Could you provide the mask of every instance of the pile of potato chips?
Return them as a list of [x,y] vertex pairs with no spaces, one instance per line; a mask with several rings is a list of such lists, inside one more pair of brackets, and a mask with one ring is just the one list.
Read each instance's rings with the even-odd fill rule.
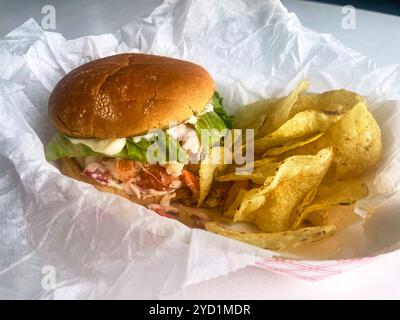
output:
[[368,194],[368,190],[362,178],[373,169],[380,159],[382,150],[380,129],[363,98],[355,93],[344,90],[336,90],[318,94],[305,94],[309,86],[309,81],[302,81],[294,91],[287,97],[259,101],[241,108],[235,116],[235,128],[253,128],[255,136],[254,145],[255,158],[254,169],[250,174],[236,175],[234,165],[222,166],[217,170],[215,165],[209,170],[203,166],[204,172],[211,172],[207,180],[214,179],[214,185],[229,182],[230,186],[222,215],[213,215],[214,221],[206,223],[206,230],[264,248],[275,250],[283,250],[307,242],[314,242],[334,234],[337,226],[325,224],[329,209],[351,205]]

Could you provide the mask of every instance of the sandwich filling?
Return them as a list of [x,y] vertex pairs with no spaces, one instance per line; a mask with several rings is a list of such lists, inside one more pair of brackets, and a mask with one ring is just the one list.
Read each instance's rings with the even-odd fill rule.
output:
[[[149,205],[149,208],[159,213],[164,212],[176,212],[175,208],[171,206],[171,201],[179,200],[189,205],[197,202],[200,190],[199,164],[202,152],[221,139],[232,123],[232,117],[228,116],[222,106],[222,100],[216,92],[211,102],[205,107],[204,111],[189,118],[186,122],[162,131],[165,135],[167,152],[173,149],[177,154],[176,158],[170,159],[171,152],[165,155],[164,160],[153,163],[148,162],[148,152],[160,138],[152,132],[139,136],[114,139],[81,139],[73,138],[57,133],[46,147],[46,160],[56,160],[62,158],[74,158],[81,166],[83,175],[92,179],[98,183],[119,189],[140,199],[154,197],[158,199],[154,204]],[[200,138],[200,132],[205,129],[212,132],[208,141],[205,145]]]
[[[166,211],[170,211],[174,212],[175,210],[170,204],[171,199],[181,200],[188,204],[192,204],[196,199],[199,193],[199,179],[195,172],[189,171],[189,168],[182,169],[178,174],[174,175],[168,173],[166,168],[158,164],[153,165],[142,162],[123,159],[96,157],[77,159],[83,168],[82,172],[83,175],[91,178],[100,184],[121,189],[130,195],[134,195],[139,199],[144,199],[148,197],[155,197],[159,199],[158,208]],[[155,203],[150,206],[155,209]]]

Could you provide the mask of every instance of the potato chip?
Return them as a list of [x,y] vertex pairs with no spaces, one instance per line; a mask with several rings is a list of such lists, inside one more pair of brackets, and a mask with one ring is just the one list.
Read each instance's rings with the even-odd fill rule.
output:
[[293,107],[291,113],[291,117],[300,112],[307,110],[315,110],[323,112],[330,115],[338,115],[343,114],[352,108],[357,104],[365,101],[362,97],[356,93],[342,89],[338,90],[334,90],[325,92],[321,94],[307,94],[299,96],[296,103]]
[[206,230],[221,235],[240,241],[259,247],[271,250],[283,250],[291,247],[295,247],[301,244],[312,242],[316,242],[333,235],[336,229],[334,225],[318,227],[311,227],[299,229],[294,231],[290,231],[273,233],[246,233],[228,229],[230,224],[221,224],[214,222],[209,222],[205,224]]
[[211,189],[214,177],[215,170],[221,170],[225,167],[223,153],[224,155],[224,148],[219,146],[211,148],[207,154],[205,159],[200,163],[199,175],[200,179],[199,178],[200,189],[199,193],[198,206],[200,206],[203,202],[207,196]]
[[297,141],[285,146],[279,147],[274,148],[267,150],[263,156],[266,157],[275,157],[280,155],[290,150],[295,149],[313,142],[317,140],[322,136],[325,134],[322,132],[304,140]]
[[243,188],[242,188],[240,189],[239,189],[234,200],[233,200],[224,212],[223,215],[228,218],[233,219],[235,213],[238,209],[244,197],[248,190]]
[[253,166],[256,168],[272,162],[277,162],[278,160],[274,158],[270,157],[272,158],[265,158],[257,160],[253,162]]
[[[282,220],[283,223],[286,220],[286,224],[290,229],[290,217],[295,208],[301,203],[294,203],[292,196],[295,194],[299,197],[299,192],[298,187],[302,187],[302,195],[304,199],[309,191],[316,189],[319,184],[330,164],[333,156],[331,149],[324,149],[316,156],[303,156],[288,158],[279,168],[277,174],[268,181],[261,187],[252,189],[246,193],[239,208],[236,212],[234,218],[234,222],[244,221],[249,222],[256,223],[258,213],[262,216],[262,212],[266,211],[266,217],[262,218],[258,218],[261,225],[263,220],[267,220],[273,216],[273,224],[269,227],[276,228],[277,221]],[[272,204],[266,201],[267,197],[276,201],[275,206],[269,206]],[[277,231],[285,230],[283,225]],[[305,178],[309,173],[310,179]],[[262,227],[258,226],[261,230],[265,231]],[[260,209],[265,204],[265,209]],[[318,179],[315,176],[319,174]],[[260,212],[256,212],[259,208]]]
[[263,185],[266,179],[271,176],[274,176],[281,162],[273,161],[269,161],[264,164],[254,168],[253,172],[249,174],[241,174],[239,175],[234,172],[216,178],[216,180],[220,182],[231,181],[240,181],[251,180],[258,184]]
[[256,218],[256,213],[255,215],[256,210],[260,208],[264,203],[265,198],[264,195],[269,190],[269,185],[265,185],[258,188],[254,188],[250,190],[245,193],[239,207],[234,214],[234,219],[233,217],[234,222],[247,222],[254,223]]
[[220,182],[235,181],[245,181],[249,180],[254,176],[254,172],[251,174],[241,174],[239,175],[234,172],[223,175],[216,178],[216,181]]
[[295,229],[299,227],[303,220],[307,218],[309,214],[316,211],[321,212],[336,206],[347,206],[354,203],[368,194],[368,189],[361,179],[350,179],[348,180],[338,181],[327,184],[321,184],[319,187],[315,197],[311,203],[301,211],[299,211],[297,216],[294,221],[292,228]]
[[321,184],[318,189],[316,196],[313,201],[307,209],[309,212],[316,211],[315,208],[318,207],[320,208],[316,210],[324,210],[337,205],[345,206],[349,205],[364,197],[368,194],[368,188],[362,179],[357,178],[347,180],[337,181]]
[[256,137],[261,137],[269,133],[274,131],[284,124],[288,120],[289,120],[292,109],[298,99],[299,95],[307,91],[310,85],[309,81],[303,80],[298,85],[288,96],[282,99],[275,104],[273,109],[267,115],[267,117],[260,129],[255,132]]
[[248,181],[234,181],[230,186],[227,194],[223,201],[223,209],[224,211],[228,209],[238,196],[239,191],[243,189],[248,190],[249,189],[249,185]]
[[[335,225],[338,231],[355,223],[364,222],[364,218],[354,212],[355,204],[351,204],[347,206],[339,206],[333,207],[325,211],[325,216],[323,221],[324,225]],[[308,216],[310,216],[314,213],[312,213]]]
[[234,222],[248,222],[252,223],[255,221],[255,217],[254,212],[263,205],[264,201],[264,195],[268,190],[270,184],[272,183],[274,176],[272,176],[265,179],[264,185],[258,188],[254,188],[246,192],[243,197],[234,215]]
[[329,130],[325,136],[321,138],[321,144],[333,145],[335,154],[334,161],[336,165],[336,177],[341,179],[357,177],[368,169],[374,166],[380,160],[382,151],[381,138],[381,133],[379,127],[371,113],[367,110],[367,106],[363,103],[359,103],[352,109],[346,113],[342,119]]
[[[362,97],[356,93],[342,89],[329,91],[321,94],[302,94],[307,90],[309,85],[308,81],[302,81],[294,91],[289,96],[281,98],[264,99],[242,107],[235,113],[234,124],[234,128],[254,128],[258,137],[265,135],[265,133],[273,131],[273,129],[268,127],[270,122],[272,122],[272,118],[276,118],[283,106],[290,110],[289,115],[282,123],[282,124],[298,113],[307,110],[313,110],[320,111],[328,115],[338,115],[343,114],[358,103],[364,101]],[[264,129],[260,130],[263,125]],[[266,121],[267,117],[270,120]]]
[[261,138],[257,139],[254,143],[254,149],[256,153],[262,153],[271,148],[285,146],[295,141],[303,140],[324,132],[341,117],[340,116],[334,115],[328,115],[322,112],[313,110],[307,110],[298,113],[273,132]]
[[[261,194],[264,200],[263,205],[249,215],[254,219],[253,221],[260,230],[267,232],[278,232],[290,230],[292,226],[293,215],[300,207],[305,206],[313,200],[313,194],[317,189],[330,166],[333,158],[333,153],[331,149],[327,148],[322,150],[315,156],[296,156],[286,159],[280,167],[271,184],[267,186],[262,186],[267,189]],[[239,216],[235,216],[234,221],[238,221]],[[260,197],[260,192],[255,194]]]
[[277,104],[284,98],[277,98],[273,99],[265,99],[246,105],[241,108],[235,113],[233,127],[241,129],[252,128],[257,131],[262,125],[269,113],[273,112]]
[[322,211],[318,211],[310,212],[306,219],[304,220],[303,221],[303,222],[306,221],[313,225],[314,226],[319,226],[326,225],[326,222],[328,215],[326,210]]
[[282,158],[293,155],[306,154],[314,154],[320,149],[331,146],[334,151],[334,165],[332,175],[337,179],[348,179],[358,177],[368,169],[374,166],[380,159],[382,151],[381,136],[380,129],[371,113],[367,109],[365,102],[360,102],[351,109],[345,113],[341,119],[329,128],[323,136],[314,142],[299,148],[294,149],[282,154]]

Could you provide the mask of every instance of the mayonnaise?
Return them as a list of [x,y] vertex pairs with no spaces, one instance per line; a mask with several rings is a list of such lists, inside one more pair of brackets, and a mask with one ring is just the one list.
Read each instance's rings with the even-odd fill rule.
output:
[[193,125],[197,123],[198,119],[196,116],[192,115],[191,115],[187,121],[184,123],[188,123]]
[[[214,111],[214,107],[211,101],[205,106],[205,107],[203,111],[198,114],[198,116],[200,116],[206,113]],[[198,117],[194,115],[193,115],[189,117],[189,119],[184,123],[188,123],[193,125],[197,123],[198,119]]]
[[201,115],[202,115],[206,113],[214,111],[214,107],[212,103],[212,101],[211,101],[205,106],[204,110],[200,113],[198,114]]
[[126,138],[110,139],[79,139],[67,137],[73,144],[83,144],[90,148],[91,150],[107,155],[114,155],[120,152],[124,147],[126,143]]

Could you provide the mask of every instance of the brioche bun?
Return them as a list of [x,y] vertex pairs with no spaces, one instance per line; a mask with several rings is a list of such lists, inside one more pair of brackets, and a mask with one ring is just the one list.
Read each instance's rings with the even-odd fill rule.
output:
[[59,132],[70,137],[83,138],[113,139],[143,134],[152,129],[165,129],[171,121],[175,121],[179,124],[187,120],[191,116],[202,111],[213,95],[215,87],[213,80],[207,71],[200,66],[190,62],[159,56],[143,54],[130,53],[116,55],[92,61],[77,68],[66,75],[55,87],[49,99],[48,109],[50,121]]

